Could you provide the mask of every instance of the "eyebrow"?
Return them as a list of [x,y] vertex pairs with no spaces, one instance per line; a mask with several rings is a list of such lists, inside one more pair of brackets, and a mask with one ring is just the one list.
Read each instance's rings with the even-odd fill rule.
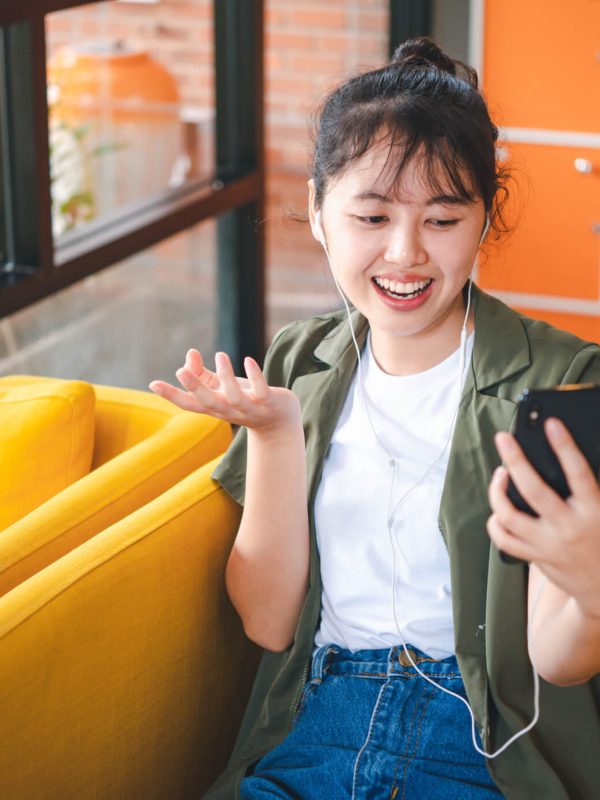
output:
[[[441,194],[431,197],[426,201],[425,205],[430,206],[439,204],[450,205],[458,205],[463,206],[468,205],[471,201],[458,195]],[[353,200],[374,200],[388,204],[392,202],[392,197],[383,195],[371,190],[367,190],[354,196]]]

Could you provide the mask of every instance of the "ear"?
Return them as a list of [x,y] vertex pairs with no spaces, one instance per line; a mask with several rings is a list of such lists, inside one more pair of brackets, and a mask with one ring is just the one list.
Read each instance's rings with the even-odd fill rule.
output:
[[311,177],[308,182],[308,208],[309,220],[313,237],[322,245],[322,234],[317,221],[316,218],[317,209],[315,207],[315,201],[316,193],[314,181]]

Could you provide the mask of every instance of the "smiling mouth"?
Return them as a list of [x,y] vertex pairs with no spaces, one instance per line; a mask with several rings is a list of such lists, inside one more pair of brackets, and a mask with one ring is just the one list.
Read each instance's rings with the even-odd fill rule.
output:
[[374,277],[372,280],[385,294],[393,298],[406,299],[411,299],[416,297],[426,291],[433,281],[433,279],[409,283],[405,283]]

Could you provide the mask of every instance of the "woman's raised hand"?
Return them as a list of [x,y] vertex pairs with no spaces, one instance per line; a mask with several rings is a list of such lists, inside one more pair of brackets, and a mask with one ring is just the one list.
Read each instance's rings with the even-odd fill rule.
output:
[[176,371],[176,376],[183,390],[163,381],[153,381],[149,387],[152,391],[174,403],[183,409],[211,415],[223,419],[232,424],[245,426],[255,430],[271,430],[290,423],[295,424],[300,418],[300,404],[294,393],[285,388],[269,386],[257,362],[248,356],[243,362],[247,378],[239,378],[235,376],[229,357],[223,351],[215,354],[216,371],[212,372],[205,367],[201,354],[195,348],[187,352],[185,365]]
[[[516,557],[535,564],[546,577],[567,595],[573,597],[587,613],[600,618],[600,590],[598,586],[598,571],[600,564],[600,489],[595,475],[564,424],[555,418],[545,422],[546,436],[560,463],[572,493],[565,501],[543,480],[527,460],[517,441],[509,434],[504,432],[496,434],[496,445],[505,465],[497,470],[489,488],[489,499],[493,514],[488,521],[488,532],[498,548]],[[539,516],[533,517],[520,511],[513,506],[506,493],[509,474],[522,496]]]
[[[558,419],[547,419],[544,426],[546,436],[565,474],[571,493],[566,501],[546,484],[528,461],[515,438],[504,432],[496,434],[496,445],[505,465],[497,469],[489,488],[489,496],[492,513],[487,525],[489,535],[500,550],[530,563],[528,583],[529,618],[530,622],[529,649],[537,672],[548,681],[563,686],[582,683],[600,673],[600,591],[598,581],[600,558],[600,489],[595,475],[567,429]],[[538,516],[533,517],[517,509],[506,495],[509,474],[520,493]]]

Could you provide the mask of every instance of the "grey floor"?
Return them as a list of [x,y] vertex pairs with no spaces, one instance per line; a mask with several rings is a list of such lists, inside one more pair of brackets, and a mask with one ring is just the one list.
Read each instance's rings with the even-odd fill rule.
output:
[[[31,374],[84,380],[96,383],[144,389],[153,378],[171,380],[188,347],[198,347],[211,364],[215,346],[216,315],[215,274],[215,225],[210,221],[98,274],[0,321],[0,374]],[[306,317],[338,306],[335,291],[325,267],[304,269],[275,254],[270,260],[267,271],[267,336],[269,340],[277,329],[290,320]]]

